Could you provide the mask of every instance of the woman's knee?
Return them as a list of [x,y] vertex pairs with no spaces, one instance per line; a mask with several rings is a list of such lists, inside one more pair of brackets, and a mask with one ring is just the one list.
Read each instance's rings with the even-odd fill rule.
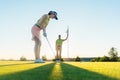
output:
[[36,36],[35,38],[35,44],[41,46],[41,40],[39,40]]

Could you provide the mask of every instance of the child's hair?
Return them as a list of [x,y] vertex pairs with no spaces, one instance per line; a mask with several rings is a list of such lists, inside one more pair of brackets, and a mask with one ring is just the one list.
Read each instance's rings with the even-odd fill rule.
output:
[[58,35],[59,38],[61,38],[61,35]]

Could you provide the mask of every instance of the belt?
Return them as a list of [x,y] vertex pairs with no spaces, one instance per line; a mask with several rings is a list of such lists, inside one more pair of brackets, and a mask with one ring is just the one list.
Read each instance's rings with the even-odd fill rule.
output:
[[42,29],[39,25],[35,24],[35,26],[36,26],[41,29]]

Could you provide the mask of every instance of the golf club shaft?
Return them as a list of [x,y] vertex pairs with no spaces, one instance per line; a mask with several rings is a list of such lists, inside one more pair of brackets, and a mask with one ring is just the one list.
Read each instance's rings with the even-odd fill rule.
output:
[[55,54],[51,45],[47,37],[46,38],[46,39],[51,50],[54,56],[55,56]]

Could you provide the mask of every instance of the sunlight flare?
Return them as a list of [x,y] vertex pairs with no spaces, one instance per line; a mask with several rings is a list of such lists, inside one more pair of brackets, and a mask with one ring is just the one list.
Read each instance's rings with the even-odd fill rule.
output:
[[62,70],[60,64],[62,63],[56,63],[54,67],[49,80],[62,80],[63,78]]

